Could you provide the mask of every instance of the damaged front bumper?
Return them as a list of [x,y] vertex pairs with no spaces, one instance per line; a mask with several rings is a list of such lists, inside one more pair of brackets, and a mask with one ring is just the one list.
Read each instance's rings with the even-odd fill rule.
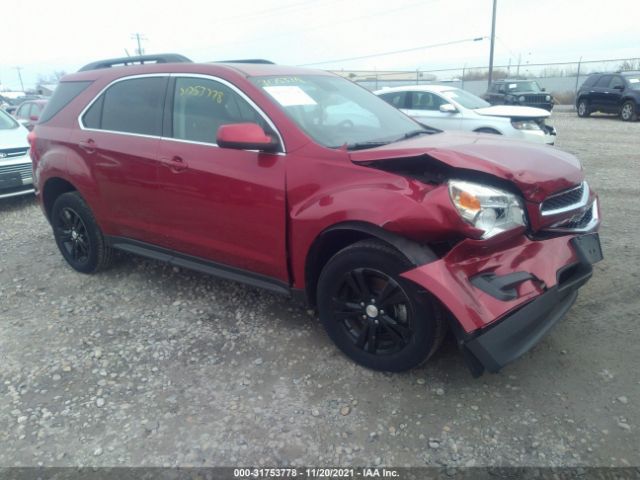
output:
[[407,272],[403,276],[420,285],[440,300],[457,321],[453,328],[466,361],[475,377],[485,371],[496,372],[528,351],[563,317],[576,299],[578,289],[586,283],[592,274],[592,264],[603,259],[597,232],[581,236],[570,235],[540,240],[532,240],[523,236],[490,246],[481,241],[465,240],[452,249],[445,257]]

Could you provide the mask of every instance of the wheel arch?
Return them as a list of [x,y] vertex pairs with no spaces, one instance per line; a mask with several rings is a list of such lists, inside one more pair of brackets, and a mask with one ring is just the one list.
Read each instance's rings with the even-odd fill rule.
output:
[[[492,126],[481,126],[474,129],[473,132],[480,133],[489,133],[493,134],[504,135],[503,132]],[[487,131],[490,130],[490,132]]]
[[45,183],[42,190],[42,200],[45,214],[48,220],[50,221],[53,205],[59,196],[65,193],[78,190],[75,185],[65,179],[58,177],[50,177]]
[[397,250],[416,266],[426,264],[439,258],[429,246],[420,244],[395,233],[386,230],[379,226],[370,223],[359,221],[348,221],[330,226],[321,232],[312,243],[305,260],[305,287],[304,292],[307,303],[312,306],[316,306],[316,292],[318,280],[323,267],[337,252],[350,245],[364,239],[377,239],[389,245]]

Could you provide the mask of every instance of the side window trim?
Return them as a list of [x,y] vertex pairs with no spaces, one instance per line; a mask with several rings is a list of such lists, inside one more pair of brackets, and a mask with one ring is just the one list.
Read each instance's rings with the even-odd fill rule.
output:
[[[153,74],[141,74],[122,77],[112,81],[100,90],[78,115],[77,120],[80,129],[84,131],[93,131],[148,138],[156,138],[181,142],[200,144],[218,147],[216,144],[177,139],[170,136],[172,128],[166,129],[167,123],[172,126],[173,92],[176,77],[197,78],[202,78],[211,80],[222,83],[240,96],[262,117],[277,136],[281,147],[281,154],[286,154],[286,148],[283,137],[269,116],[249,97],[241,90],[233,84],[221,78],[212,75],[189,73],[155,73]],[[85,114],[92,106],[110,87],[119,82],[139,78],[146,78],[148,77],[168,77],[165,95],[164,110],[162,116],[162,135],[158,136],[91,128],[85,126],[82,119]],[[169,103],[166,97],[171,97]]]

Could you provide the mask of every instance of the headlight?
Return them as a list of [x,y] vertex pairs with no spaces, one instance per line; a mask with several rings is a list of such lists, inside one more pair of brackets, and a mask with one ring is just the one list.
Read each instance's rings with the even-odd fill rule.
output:
[[546,95],[545,99],[546,101],[550,101],[551,100],[551,96],[550,95]]
[[537,122],[530,120],[514,120],[511,122],[513,127],[518,130],[541,130],[540,126]]
[[525,96],[521,95],[518,99],[520,102],[524,102],[525,100]]
[[450,197],[459,214],[465,221],[483,232],[481,238],[485,239],[490,238],[505,231],[526,225],[523,203],[518,197],[508,192],[492,187],[459,180],[449,180],[449,187]]

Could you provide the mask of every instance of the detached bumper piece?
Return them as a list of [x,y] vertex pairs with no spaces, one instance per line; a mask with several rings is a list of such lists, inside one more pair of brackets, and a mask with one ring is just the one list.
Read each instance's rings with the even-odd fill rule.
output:
[[[592,276],[592,264],[602,259],[602,255],[597,237],[586,236],[573,238],[571,242],[580,261],[558,271],[558,283],[535,299],[493,325],[482,330],[480,334],[462,342],[463,355],[474,376],[480,376],[484,370],[493,373],[498,372],[501,368],[520,357],[534,346],[567,312],[576,300],[579,290]],[[512,282],[497,277],[489,279],[482,277],[483,287],[489,289],[484,283],[493,283],[502,288],[496,288],[496,293],[505,294],[504,284],[511,286]],[[520,281],[524,280],[524,275],[520,276],[514,273],[511,280]]]
[[[573,304],[577,296],[577,288],[568,289],[561,291],[554,287],[544,294],[478,336],[464,344],[463,348],[468,349],[478,364],[470,365],[473,375],[481,374],[484,369],[492,373],[496,373],[503,367],[521,356],[534,346],[566,313]],[[465,353],[465,359],[469,362],[475,360]]]

